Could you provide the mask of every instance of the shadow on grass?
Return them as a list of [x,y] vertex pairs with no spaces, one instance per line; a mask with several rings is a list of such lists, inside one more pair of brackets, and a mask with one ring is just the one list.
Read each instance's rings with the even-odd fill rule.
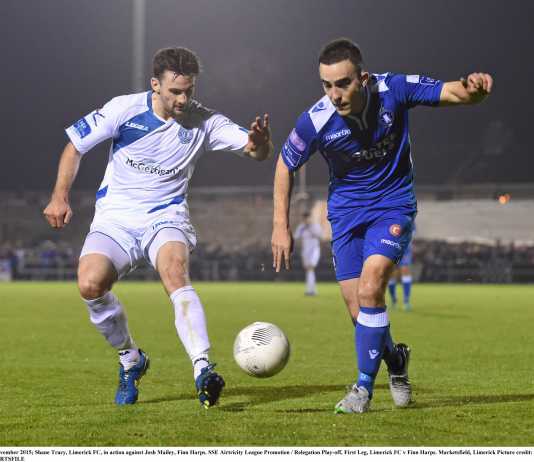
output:
[[[318,394],[332,392],[339,392],[341,398],[347,387],[347,384],[339,385],[319,385],[302,385],[274,386],[242,386],[225,388],[223,392],[223,398],[236,397],[245,397],[245,399],[238,402],[223,404],[217,407],[222,411],[231,412],[242,412],[251,407],[262,404],[297,398],[303,398]],[[172,401],[190,400],[193,396],[189,393],[185,393],[174,396],[169,396],[143,401],[143,403],[158,403]],[[309,409],[295,409],[288,411],[279,411],[282,412],[300,413],[315,412],[322,412],[326,408],[311,408]],[[374,389],[388,388],[387,385],[377,384]]]
[[508,403],[512,403],[530,401],[534,401],[534,393],[530,393],[528,394],[494,395],[474,395],[466,396],[448,397],[443,399],[439,399],[429,402],[424,402],[418,401],[406,409],[407,410],[427,409],[449,407],[458,407],[472,405]]

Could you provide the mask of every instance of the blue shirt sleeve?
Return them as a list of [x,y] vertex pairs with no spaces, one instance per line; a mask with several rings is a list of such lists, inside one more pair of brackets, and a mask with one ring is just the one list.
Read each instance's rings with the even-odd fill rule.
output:
[[429,106],[437,106],[440,100],[440,96],[443,85],[443,82],[423,75],[410,75],[396,74],[391,77],[387,83],[396,96],[400,103],[410,108],[420,105]]
[[282,157],[290,172],[296,171],[305,163],[316,150],[317,144],[317,134],[314,126],[307,112],[304,112],[297,120],[296,125],[283,145],[281,152]]

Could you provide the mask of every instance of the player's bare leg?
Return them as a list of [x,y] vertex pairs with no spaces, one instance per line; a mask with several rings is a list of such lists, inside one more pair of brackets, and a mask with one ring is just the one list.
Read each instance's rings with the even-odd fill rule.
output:
[[173,303],[175,314],[175,324],[178,335],[193,364],[193,373],[201,405],[208,407],[216,404],[221,391],[224,386],[223,378],[212,370],[215,365],[209,363],[208,353],[210,346],[208,337],[206,320],[202,304],[190,281],[189,274],[189,250],[183,242],[175,241],[170,241],[163,244],[157,251],[156,268],[161,278],[164,287]]
[[385,293],[387,284],[395,267],[394,262],[388,258],[382,255],[371,255],[364,263],[358,287],[358,296],[361,306],[374,307],[385,307]]
[[81,257],[79,262],[78,271],[78,286],[81,296],[85,299],[94,299],[100,297],[109,291],[118,278],[117,272],[109,258],[101,254],[93,253]]
[[339,285],[341,290],[341,293],[350,316],[352,320],[354,325],[355,325],[359,312],[360,305],[358,297],[358,292],[359,278],[355,278],[346,280],[339,281]]

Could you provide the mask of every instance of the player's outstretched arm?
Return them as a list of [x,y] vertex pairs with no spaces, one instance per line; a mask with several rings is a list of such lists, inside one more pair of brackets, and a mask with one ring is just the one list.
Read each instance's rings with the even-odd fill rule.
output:
[[274,204],[273,221],[273,229],[271,242],[273,257],[273,268],[279,273],[283,263],[288,271],[290,268],[290,257],[292,250],[293,244],[289,221],[290,198],[293,185],[293,173],[289,171],[281,156],[280,156],[277,163],[275,173],[273,200]]
[[247,156],[256,160],[262,161],[272,156],[274,149],[271,139],[271,136],[269,124],[269,115],[265,114],[262,119],[258,117],[252,122],[248,133],[249,141],[243,150]]
[[79,167],[81,156],[72,143],[69,142],[64,149],[60,159],[56,183],[49,203],[43,212],[46,219],[53,228],[61,228],[68,224],[73,214],[69,202],[69,193]]
[[447,82],[443,85],[440,97],[440,106],[476,104],[481,102],[491,93],[493,85],[493,79],[491,75],[486,73],[472,73],[466,78],[462,78],[458,81]]

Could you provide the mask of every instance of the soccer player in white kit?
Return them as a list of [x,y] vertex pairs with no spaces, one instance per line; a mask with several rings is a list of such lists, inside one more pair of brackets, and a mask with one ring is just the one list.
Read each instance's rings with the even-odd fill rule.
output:
[[208,353],[210,346],[203,307],[189,279],[189,255],[196,245],[195,231],[190,221],[187,202],[188,184],[198,158],[206,151],[233,151],[257,160],[265,160],[273,152],[267,115],[256,117],[248,131],[221,114],[201,106],[193,97],[196,80],[201,68],[197,56],[187,48],[165,48],[154,55],[151,91],[116,97],[99,109],[95,110],[66,129],[70,141],[61,155],[56,183],[49,203],[43,212],[51,227],[61,228],[68,224],[72,216],[69,200],[69,193],[82,157],[97,144],[108,139],[112,140],[107,168],[96,198],[95,215],[81,252],[78,273],[79,291],[87,306],[91,321],[119,355],[119,385],[115,398],[117,405],[134,404],[138,397],[138,382],[149,367],[149,357],[137,345],[128,328],[125,310],[111,290],[114,283],[136,267],[143,260],[147,260],[157,271],[174,307],[177,333],[193,364],[193,373],[200,404],[206,408],[217,403],[225,382],[209,361]]
[[311,221],[309,212],[305,212],[301,223],[296,227],[294,238],[300,241],[300,245],[302,264],[305,271],[306,288],[305,295],[314,296],[317,294],[315,269],[320,259],[320,240],[322,236],[322,230],[320,225]]

